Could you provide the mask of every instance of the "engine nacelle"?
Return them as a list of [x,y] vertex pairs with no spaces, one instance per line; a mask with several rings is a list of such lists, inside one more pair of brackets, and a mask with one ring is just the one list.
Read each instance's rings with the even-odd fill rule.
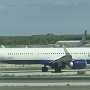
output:
[[87,63],[87,62],[88,61],[84,60],[80,59],[82,60],[74,60],[71,62],[70,63],[70,67],[73,69],[84,69],[86,67]]

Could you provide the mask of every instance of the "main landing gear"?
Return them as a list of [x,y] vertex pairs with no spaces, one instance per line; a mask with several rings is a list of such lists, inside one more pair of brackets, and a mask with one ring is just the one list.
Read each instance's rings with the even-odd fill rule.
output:
[[55,72],[61,72],[61,68],[60,67],[56,67],[55,70]]
[[45,64],[43,68],[42,66],[42,72],[48,72],[48,69]]
[[[44,65],[44,67],[42,67],[42,72],[48,72],[48,68]],[[61,67],[56,67],[55,70],[55,72],[61,72]]]

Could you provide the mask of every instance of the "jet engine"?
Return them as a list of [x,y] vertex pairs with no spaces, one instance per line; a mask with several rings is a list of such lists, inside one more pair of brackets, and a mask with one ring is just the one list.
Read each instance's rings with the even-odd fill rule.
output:
[[86,67],[87,63],[87,61],[85,60],[80,59],[82,60],[74,60],[70,62],[70,67],[73,69],[84,69]]

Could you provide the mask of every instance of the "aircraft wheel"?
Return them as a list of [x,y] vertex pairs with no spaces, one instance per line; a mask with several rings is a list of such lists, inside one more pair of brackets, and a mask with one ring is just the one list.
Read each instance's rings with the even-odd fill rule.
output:
[[61,72],[61,68],[57,67],[56,69],[55,67],[55,72]]
[[46,67],[42,67],[42,72],[47,72],[48,70],[48,68]]

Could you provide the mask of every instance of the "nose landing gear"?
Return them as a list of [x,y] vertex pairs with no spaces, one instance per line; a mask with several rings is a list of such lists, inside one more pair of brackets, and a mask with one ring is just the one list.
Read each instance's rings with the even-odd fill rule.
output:
[[43,68],[42,66],[42,72],[48,72],[48,69],[45,64]]

